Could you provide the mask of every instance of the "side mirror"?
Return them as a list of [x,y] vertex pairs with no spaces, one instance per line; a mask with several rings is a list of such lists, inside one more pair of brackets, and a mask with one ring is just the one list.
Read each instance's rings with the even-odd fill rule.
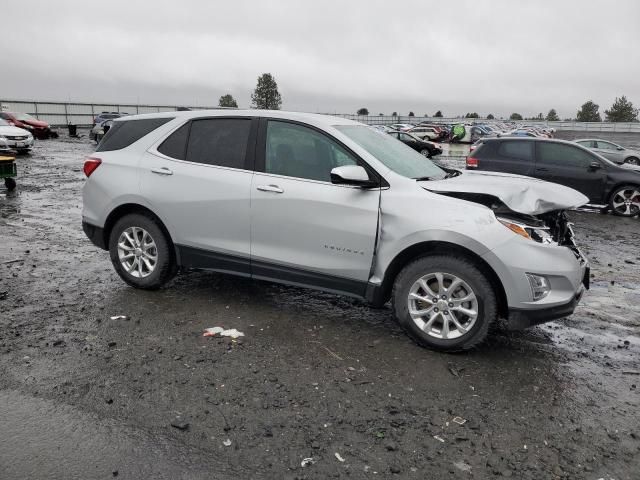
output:
[[619,147],[618,145],[617,150],[620,151],[624,150],[624,148],[620,146]]
[[362,166],[348,165],[350,166],[344,166],[333,168],[330,173],[331,181],[334,184],[350,185],[359,186],[365,188],[374,187],[378,186],[378,182],[372,181],[367,172]]
[[594,171],[599,169],[603,167],[601,165],[599,162],[595,162],[595,161],[591,163],[589,167],[590,170]]

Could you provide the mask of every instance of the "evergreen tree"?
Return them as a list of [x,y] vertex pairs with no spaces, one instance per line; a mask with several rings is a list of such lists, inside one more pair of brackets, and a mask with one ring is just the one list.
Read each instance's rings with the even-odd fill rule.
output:
[[261,109],[279,110],[281,106],[282,102],[281,96],[278,90],[277,84],[273,76],[269,73],[263,73],[258,79],[256,88],[251,96],[252,104],[252,108]]
[[621,98],[616,98],[612,106],[609,110],[605,110],[606,121],[611,122],[633,122],[638,121],[638,109],[634,109],[633,104],[627,100],[624,94]]
[[493,114],[491,114],[491,113],[487,115],[487,119],[492,120],[495,118]]
[[357,111],[357,115],[361,115],[365,116],[369,115],[369,112],[367,108],[361,108]]
[[517,113],[512,113],[509,118],[510,118],[510,120],[520,121],[524,119],[523,118],[521,114]]
[[439,110],[435,113],[434,117],[441,118],[443,117],[443,115],[441,111]]
[[410,111],[408,115],[409,117],[413,117],[415,116],[414,112]]
[[551,109],[548,113],[546,117],[546,120],[549,121],[558,121],[560,120],[555,109]]

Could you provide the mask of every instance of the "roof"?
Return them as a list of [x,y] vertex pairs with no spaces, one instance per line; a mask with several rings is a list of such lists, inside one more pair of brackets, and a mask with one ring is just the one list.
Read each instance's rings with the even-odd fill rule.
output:
[[227,116],[232,116],[236,117],[240,116],[261,117],[278,118],[303,122],[312,125],[320,127],[327,127],[337,125],[359,125],[362,123],[339,117],[321,114],[275,110],[267,110],[251,109],[247,110],[215,109],[213,110],[181,111],[175,111],[145,114],[132,115],[115,119],[116,122],[142,119],[161,118],[175,118],[192,119],[204,117]]

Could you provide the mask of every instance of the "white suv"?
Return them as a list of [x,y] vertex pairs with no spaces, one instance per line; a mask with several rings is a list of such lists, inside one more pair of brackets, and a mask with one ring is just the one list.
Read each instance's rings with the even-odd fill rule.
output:
[[85,165],[83,229],[97,246],[109,250],[114,267],[124,281],[138,288],[155,289],[161,287],[181,268],[197,268],[318,289],[360,297],[379,307],[391,299],[397,321],[419,344],[441,350],[469,349],[483,340],[492,321],[503,317],[515,329],[571,314],[589,281],[588,264],[574,243],[572,231],[563,210],[585,204],[588,198],[570,188],[524,177],[497,173],[463,172],[441,168],[397,140],[354,121],[324,115],[253,110],[178,112],[118,118]]

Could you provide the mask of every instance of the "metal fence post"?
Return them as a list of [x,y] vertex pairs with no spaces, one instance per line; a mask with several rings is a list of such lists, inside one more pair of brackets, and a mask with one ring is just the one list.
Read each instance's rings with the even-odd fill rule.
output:
[[64,103],[65,117],[65,122],[68,126],[69,122],[68,115],[67,103]]

